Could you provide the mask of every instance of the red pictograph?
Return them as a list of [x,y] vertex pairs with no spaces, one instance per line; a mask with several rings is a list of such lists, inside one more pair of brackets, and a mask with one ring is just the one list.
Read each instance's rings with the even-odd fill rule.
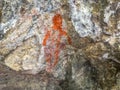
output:
[[53,67],[55,67],[58,62],[59,58],[60,51],[65,47],[65,43],[63,42],[62,38],[67,38],[68,43],[71,44],[71,40],[67,33],[68,32],[65,32],[62,28],[62,16],[60,14],[56,14],[52,19],[53,27],[52,25],[52,30],[47,30],[47,32],[44,37],[43,41],[42,45],[43,43],[43,46],[45,46],[44,50],[45,54],[45,60],[46,58],[47,67],[46,69],[49,73]]

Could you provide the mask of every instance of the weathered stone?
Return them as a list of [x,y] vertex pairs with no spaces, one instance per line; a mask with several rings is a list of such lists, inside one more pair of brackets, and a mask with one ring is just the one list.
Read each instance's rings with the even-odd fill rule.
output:
[[[120,90],[120,4],[119,0],[0,0],[0,90],[61,90]],[[58,35],[61,32],[57,32],[57,34],[50,35],[54,39],[49,38],[47,43],[48,47],[50,43],[54,47],[51,49],[47,48],[49,52],[54,53],[55,49],[54,43],[59,43],[59,39],[61,45],[58,62],[50,72],[46,71],[47,63],[45,52],[45,47],[43,44],[43,40],[47,32],[57,28],[60,26],[64,32],[64,34]],[[56,14],[60,14],[62,18],[62,24],[61,26],[54,23],[53,18]],[[54,56],[53,54],[51,60],[49,64],[54,63],[55,59],[56,51]],[[70,36],[71,44],[68,43],[66,37]],[[55,37],[59,38],[58,41],[54,40]],[[53,40],[52,43],[49,40]],[[58,20],[59,18],[55,19]],[[67,34],[66,36],[65,31]]]

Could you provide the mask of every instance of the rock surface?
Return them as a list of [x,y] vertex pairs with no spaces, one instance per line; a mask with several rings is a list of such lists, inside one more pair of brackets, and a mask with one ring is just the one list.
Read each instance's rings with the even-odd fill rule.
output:
[[[120,90],[120,4],[119,0],[0,0],[0,90]],[[53,18],[56,14],[60,14],[62,17],[62,30],[67,33],[73,43],[69,44],[64,36],[61,40],[60,43],[63,48],[64,45],[64,49],[60,48],[59,60],[55,67],[49,73],[46,69],[47,65],[47,61],[45,55],[45,47],[42,43],[47,31],[55,29],[53,27],[54,23],[53,22]],[[55,60],[53,55],[51,63]],[[54,52],[54,48],[50,51],[52,53]],[[57,34],[54,35],[59,38]],[[49,40],[47,43],[50,44]]]

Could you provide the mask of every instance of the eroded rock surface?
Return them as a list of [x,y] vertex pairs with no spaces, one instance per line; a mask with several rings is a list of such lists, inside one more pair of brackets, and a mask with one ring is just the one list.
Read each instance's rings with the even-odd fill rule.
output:
[[[0,3],[0,89],[3,90],[47,90],[120,90],[120,4],[119,0],[1,0]],[[65,48],[60,50],[59,60],[55,67],[52,70],[52,72],[46,72],[47,63],[46,65],[47,60],[45,60],[45,54],[44,50],[45,46],[43,44],[43,40],[48,30],[53,30],[53,17],[59,13],[62,17],[62,28],[67,34],[70,38],[72,42],[70,45],[65,38],[62,38],[65,42],[60,45]],[[52,63],[55,57],[53,56],[51,61]]]

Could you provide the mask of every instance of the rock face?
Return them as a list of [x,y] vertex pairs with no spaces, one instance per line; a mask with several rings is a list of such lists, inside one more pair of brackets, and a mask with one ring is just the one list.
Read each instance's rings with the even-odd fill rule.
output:
[[120,90],[120,4],[119,0],[1,0],[0,3],[0,90]]

